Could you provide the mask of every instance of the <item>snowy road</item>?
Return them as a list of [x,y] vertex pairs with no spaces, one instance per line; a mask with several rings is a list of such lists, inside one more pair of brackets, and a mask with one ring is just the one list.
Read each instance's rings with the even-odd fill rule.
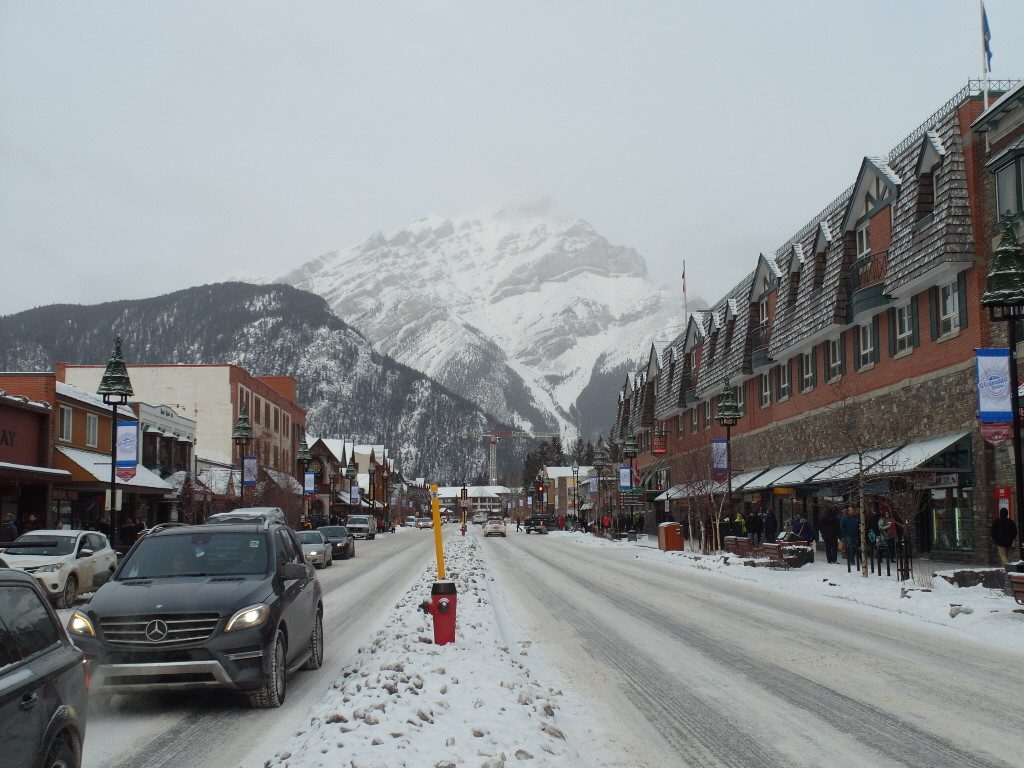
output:
[[311,707],[320,701],[352,655],[418,573],[431,554],[433,540],[429,532],[407,531],[357,542],[356,557],[318,572],[324,593],[325,617],[325,663],[317,672],[302,671],[290,677],[286,703],[278,710],[251,710],[243,700],[220,692],[116,697],[110,707],[101,706],[95,698],[91,701],[83,768],[180,768],[187,766],[210,768],[263,765],[255,758],[301,728]]
[[642,766],[919,766],[965,768],[1019,765],[1024,749],[1019,696],[1024,686],[1024,648],[995,648],[897,616],[872,616],[840,604],[832,606],[778,594],[712,574],[637,559],[629,550],[592,548],[559,537],[514,535],[485,542],[485,551],[505,598],[503,608],[607,725],[608,736]]

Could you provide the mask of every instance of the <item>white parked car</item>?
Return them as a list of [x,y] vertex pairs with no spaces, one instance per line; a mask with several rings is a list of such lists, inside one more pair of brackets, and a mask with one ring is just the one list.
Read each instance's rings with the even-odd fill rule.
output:
[[304,559],[318,568],[329,566],[333,564],[333,556],[332,547],[323,532],[316,530],[304,530],[297,533],[303,551]]
[[4,551],[3,556],[9,567],[31,574],[39,583],[50,598],[59,608],[72,607],[79,594],[94,591],[109,579],[116,567],[117,557],[105,535],[92,531],[60,530],[36,530],[22,535]]
[[483,524],[485,521],[485,514],[482,512],[475,512],[472,517],[472,522],[475,524]]
[[486,520],[483,526],[483,535],[486,537],[492,535],[506,537],[506,523],[500,518],[494,517]]
[[377,531],[376,520],[374,516],[358,514],[349,514],[347,521],[346,526],[351,535],[357,539],[361,538],[371,540],[375,538]]

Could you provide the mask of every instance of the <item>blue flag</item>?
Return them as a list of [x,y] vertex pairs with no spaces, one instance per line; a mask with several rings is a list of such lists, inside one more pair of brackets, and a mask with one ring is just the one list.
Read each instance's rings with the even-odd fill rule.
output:
[[991,39],[991,33],[983,1],[981,5],[982,15],[982,27],[984,48],[987,64],[987,72],[991,73],[992,50],[990,45]]

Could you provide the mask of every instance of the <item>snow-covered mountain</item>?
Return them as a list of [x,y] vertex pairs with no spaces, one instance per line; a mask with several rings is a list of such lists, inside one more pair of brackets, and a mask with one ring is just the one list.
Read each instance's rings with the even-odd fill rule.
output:
[[476,403],[496,418],[531,431],[560,431],[588,435],[605,430],[614,413],[615,393],[629,368],[645,357],[652,341],[667,343],[684,325],[680,297],[656,286],[648,277],[645,261],[634,248],[612,245],[587,222],[561,213],[553,201],[547,199],[528,205],[509,206],[482,214],[454,218],[428,217],[386,236],[379,232],[349,248],[324,254],[283,275],[279,280],[324,296],[336,314],[368,337],[378,350],[422,372]]

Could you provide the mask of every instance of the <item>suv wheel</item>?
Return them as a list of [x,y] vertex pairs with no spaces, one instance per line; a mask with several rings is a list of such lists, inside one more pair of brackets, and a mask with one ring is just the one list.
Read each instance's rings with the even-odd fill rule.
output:
[[323,663],[323,636],[322,613],[318,609],[314,627],[309,642],[309,646],[310,656],[304,664],[302,669],[314,670],[319,669]]
[[263,687],[248,694],[250,706],[257,708],[275,708],[281,706],[285,699],[286,689],[286,664],[285,643],[283,633],[278,629],[271,658],[270,677]]
[[72,608],[78,595],[78,583],[77,578],[73,573],[68,576],[63,590],[56,601],[59,608]]
[[48,751],[45,760],[42,764],[43,768],[74,768],[80,764],[76,751],[65,734],[61,733],[55,738]]

